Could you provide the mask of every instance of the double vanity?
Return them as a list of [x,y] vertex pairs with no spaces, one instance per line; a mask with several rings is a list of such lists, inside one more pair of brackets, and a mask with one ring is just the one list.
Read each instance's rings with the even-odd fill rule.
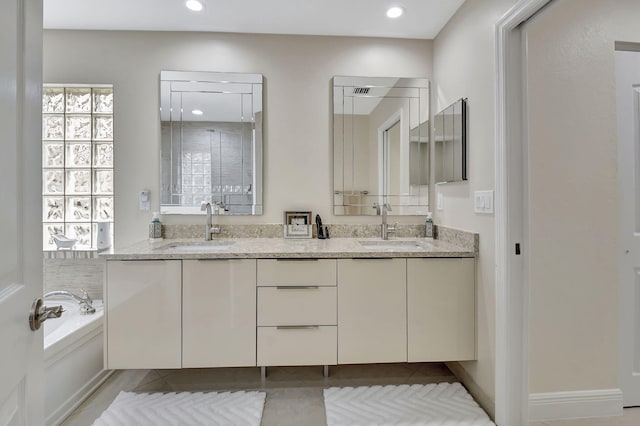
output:
[[[339,232],[349,225],[333,224],[330,239],[225,238],[226,229],[212,228],[212,205],[217,215],[261,215],[263,211],[262,175],[263,81],[262,74],[162,71],[160,77],[161,170],[160,213],[197,215],[207,210],[207,234],[219,237],[211,241],[170,238],[158,244],[146,242],[102,254],[106,259],[105,300],[105,368],[110,369],[142,369],[341,364],[470,360],[476,358],[476,326],[475,259],[477,255],[477,239],[469,246],[452,245],[455,239],[400,238],[387,241],[387,234],[401,235],[397,226],[387,227],[387,214],[422,217],[428,213],[430,164],[429,81],[423,78],[356,77],[338,76],[333,77],[333,215],[382,215],[382,238],[345,238],[358,232]],[[443,144],[437,153],[455,152],[457,144]],[[282,225],[266,224],[261,231],[278,228],[276,234],[283,235]],[[311,212],[302,225],[311,228]],[[437,162],[455,164],[452,156]],[[425,235],[423,228],[409,235]]]
[[105,369],[207,368],[211,367],[323,365],[370,363],[470,360],[476,357],[476,328],[475,259],[478,249],[464,248],[439,240],[420,238],[385,240],[376,239],[334,238],[327,240],[290,240],[275,238],[240,238],[208,241],[175,239],[152,245],[147,241],[102,255],[107,258],[105,298],[106,310]]

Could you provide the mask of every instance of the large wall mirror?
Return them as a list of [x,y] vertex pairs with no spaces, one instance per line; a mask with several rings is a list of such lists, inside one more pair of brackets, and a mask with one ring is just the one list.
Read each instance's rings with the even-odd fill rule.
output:
[[466,99],[460,99],[455,102],[434,116],[434,171],[436,183],[454,182],[467,180],[467,161],[466,114]]
[[217,204],[221,213],[239,215],[262,215],[262,129],[263,115],[262,90],[263,76],[258,74],[203,72],[161,71],[160,76],[161,168],[161,214],[200,214],[202,202]]
[[334,215],[376,215],[374,204],[388,203],[392,208],[390,215],[424,215],[428,209],[429,157],[429,81],[424,78],[397,78],[334,76],[333,82]]

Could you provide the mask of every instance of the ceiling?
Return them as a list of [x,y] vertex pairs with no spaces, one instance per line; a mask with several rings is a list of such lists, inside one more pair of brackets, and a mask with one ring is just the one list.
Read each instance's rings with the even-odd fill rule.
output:
[[[333,35],[401,38],[433,39],[465,0],[236,0],[201,0],[206,5],[202,12],[193,12],[184,7],[184,0],[44,0],[44,28],[51,29],[147,30],[158,31],[196,31],[312,35]],[[405,10],[404,15],[396,19],[388,19],[385,14],[387,7],[400,4]]]

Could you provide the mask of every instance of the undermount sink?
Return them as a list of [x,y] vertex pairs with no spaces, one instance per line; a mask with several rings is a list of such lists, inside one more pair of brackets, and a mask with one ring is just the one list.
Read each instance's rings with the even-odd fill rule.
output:
[[422,249],[426,248],[424,244],[414,241],[400,240],[402,241],[394,240],[373,240],[371,241],[357,241],[361,246],[367,249],[374,250],[411,250]]
[[188,242],[174,243],[163,246],[161,249],[166,251],[173,252],[212,252],[221,251],[227,249],[232,246],[236,242],[230,241],[204,241],[202,242]]

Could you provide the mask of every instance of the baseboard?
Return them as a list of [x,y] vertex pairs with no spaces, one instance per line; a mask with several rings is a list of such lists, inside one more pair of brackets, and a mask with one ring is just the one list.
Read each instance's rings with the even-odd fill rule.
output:
[[47,426],[60,424],[105,381],[114,371],[112,370],[103,370],[97,374],[80,389],[69,398],[57,409],[47,417],[46,422]]
[[495,401],[486,394],[475,381],[472,377],[462,366],[459,362],[447,362],[446,365],[462,383],[480,406],[489,416],[492,420],[495,419]]
[[529,421],[540,421],[598,417],[609,417],[622,415],[623,411],[623,392],[619,389],[603,389],[601,390],[575,391],[543,393],[534,393],[529,395]]

